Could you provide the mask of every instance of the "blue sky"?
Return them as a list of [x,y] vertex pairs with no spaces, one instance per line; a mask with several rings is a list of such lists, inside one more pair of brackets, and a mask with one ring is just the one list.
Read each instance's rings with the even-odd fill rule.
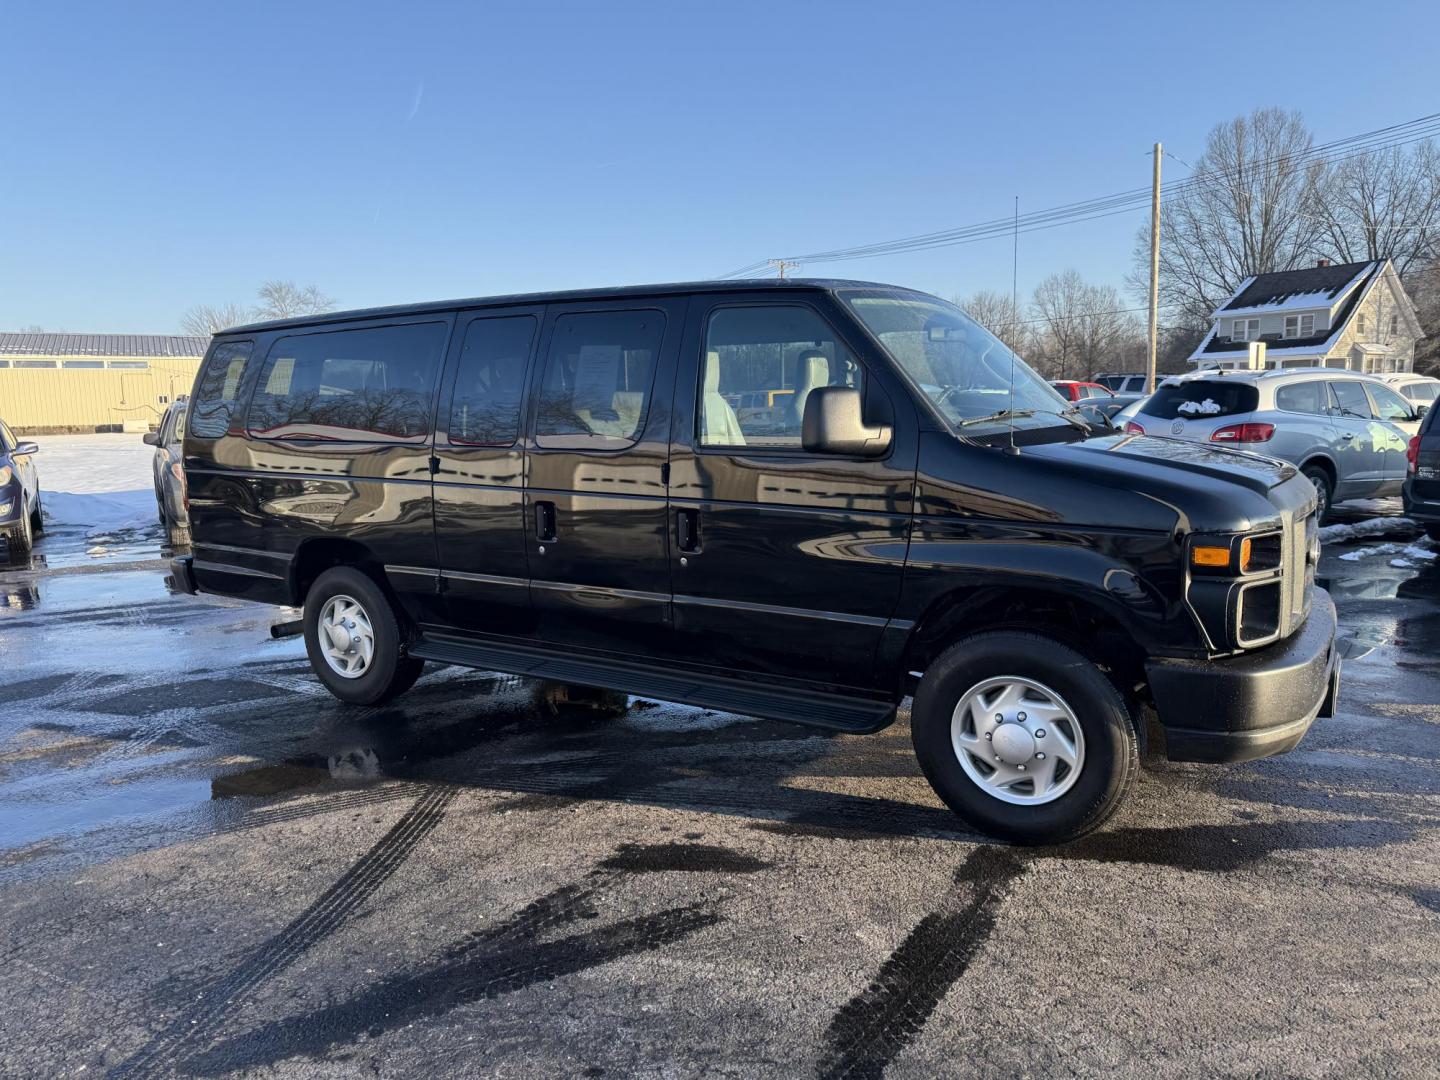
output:
[[[1409,119],[1438,109],[1433,58],[1440,11],[1433,3],[1392,2],[1354,38],[1354,4],[1240,4],[684,3],[659,3],[8,4],[0,18],[7,44],[0,70],[0,328],[173,332],[191,304],[249,300],[267,277],[314,283],[348,307],[513,291],[711,277],[765,257],[875,241],[1008,215],[1018,194],[1022,213],[1148,184],[1151,142],[1192,159],[1211,125],[1261,105],[1299,108],[1321,142]],[[947,295],[1011,284],[1009,238],[803,270],[906,284]],[[1090,279],[1122,285],[1140,213],[1022,236],[1018,269],[1022,293],[1048,273],[1074,266]],[[1167,180],[1185,174],[1167,159]]]

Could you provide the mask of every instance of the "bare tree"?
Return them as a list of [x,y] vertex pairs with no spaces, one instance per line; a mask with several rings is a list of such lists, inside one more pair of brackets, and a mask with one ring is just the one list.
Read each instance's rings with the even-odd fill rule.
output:
[[1012,296],[991,290],[981,290],[968,297],[960,296],[953,297],[952,301],[1018,355],[1026,356],[1029,343],[1029,328],[1021,311],[1017,309]]
[[337,301],[326,296],[314,284],[301,287],[290,281],[272,280],[264,283],[257,292],[260,300],[257,316],[263,319],[280,319],[321,313],[334,310]]
[[252,320],[252,310],[242,305],[231,302],[216,306],[208,305],[197,305],[191,308],[182,316],[181,325],[183,332],[190,335],[208,337],[226,328],[247,322]]
[[1034,291],[1031,308],[1037,326],[1034,353],[1040,367],[1050,378],[1090,378],[1097,370],[1123,368],[1130,363],[1141,339],[1140,325],[1133,312],[1126,311],[1115,287],[1087,284],[1078,272],[1072,269],[1044,278]]
[[[1195,162],[1190,178],[1165,199],[1161,212],[1160,302],[1187,319],[1207,319],[1249,275],[1292,269],[1305,264],[1320,250],[1326,231],[1317,196],[1324,179],[1324,164],[1308,157],[1313,140],[1299,113],[1266,107],[1213,128],[1208,136],[1205,151]],[[1137,236],[1129,285],[1139,295],[1148,291],[1150,229],[1146,225]]]
[[1430,140],[1412,147],[1394,146],[1380,151],[1347,157],[1331,168],[1317,183],[1316,200],[1324,221],[1323,245],[1327,253],[1342,263],[1391,259],[1402,276],[1440,255],[1440,152]]

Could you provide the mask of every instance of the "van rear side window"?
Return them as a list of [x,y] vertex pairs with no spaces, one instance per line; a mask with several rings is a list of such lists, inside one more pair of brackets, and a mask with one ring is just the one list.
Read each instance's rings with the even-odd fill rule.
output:
[[194,414],[189,433],[198,438],[212,439],[222,437],[227,433],[234,410],[238,391],[245,367],[252,354],[253,344],[248,341],[222,343],[216,345],[196,386],[190,405]]
[[307,334],[282,338],[271,347],[249,410],[249,431],[262,437],[366,441],[418,440],[428,436],[436,377],[447,336],[446,324],[437,322]]

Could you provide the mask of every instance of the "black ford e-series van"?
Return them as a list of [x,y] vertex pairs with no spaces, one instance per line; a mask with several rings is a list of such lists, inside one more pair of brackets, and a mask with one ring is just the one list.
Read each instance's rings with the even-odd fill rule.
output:
[[917,759],[939,796],[972,827],[1018,842],[1058,842],[1094,829],[1116,809],[1137,767],[1145,716],[1156,716],[1171,760],[1242,761],[1292,749],[1316,717],[1332,715],[1339,679],[1334,604],[1314,580],[1319,548],[1313,486],[1290,465],[1251,454],[1094,427],[1003,345],[950,303],[904,288],[850,281],[768,279],[522,295],[336,313],[232,328],[215,336],[195,385],[183,450],[194,554],[176,561],[173,574],[184,589],[304,608],[304,637],[316,675],[342,701],[372,705],[410,687],[426,660],[548,678],[860,734],[885,728],[908,693]]

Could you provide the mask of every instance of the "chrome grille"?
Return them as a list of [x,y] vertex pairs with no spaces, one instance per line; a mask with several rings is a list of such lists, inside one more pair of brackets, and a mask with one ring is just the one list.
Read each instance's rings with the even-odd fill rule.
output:
[[1314,511],[1306,513],[1296,513],[1285,525],[1284,559],[1282,569],[1286,592],[1285,616],[1281,635],[1288,635],[1302,624],[1308,614],[1315,577],[1315,567],[1308,557],[1318,528]]

